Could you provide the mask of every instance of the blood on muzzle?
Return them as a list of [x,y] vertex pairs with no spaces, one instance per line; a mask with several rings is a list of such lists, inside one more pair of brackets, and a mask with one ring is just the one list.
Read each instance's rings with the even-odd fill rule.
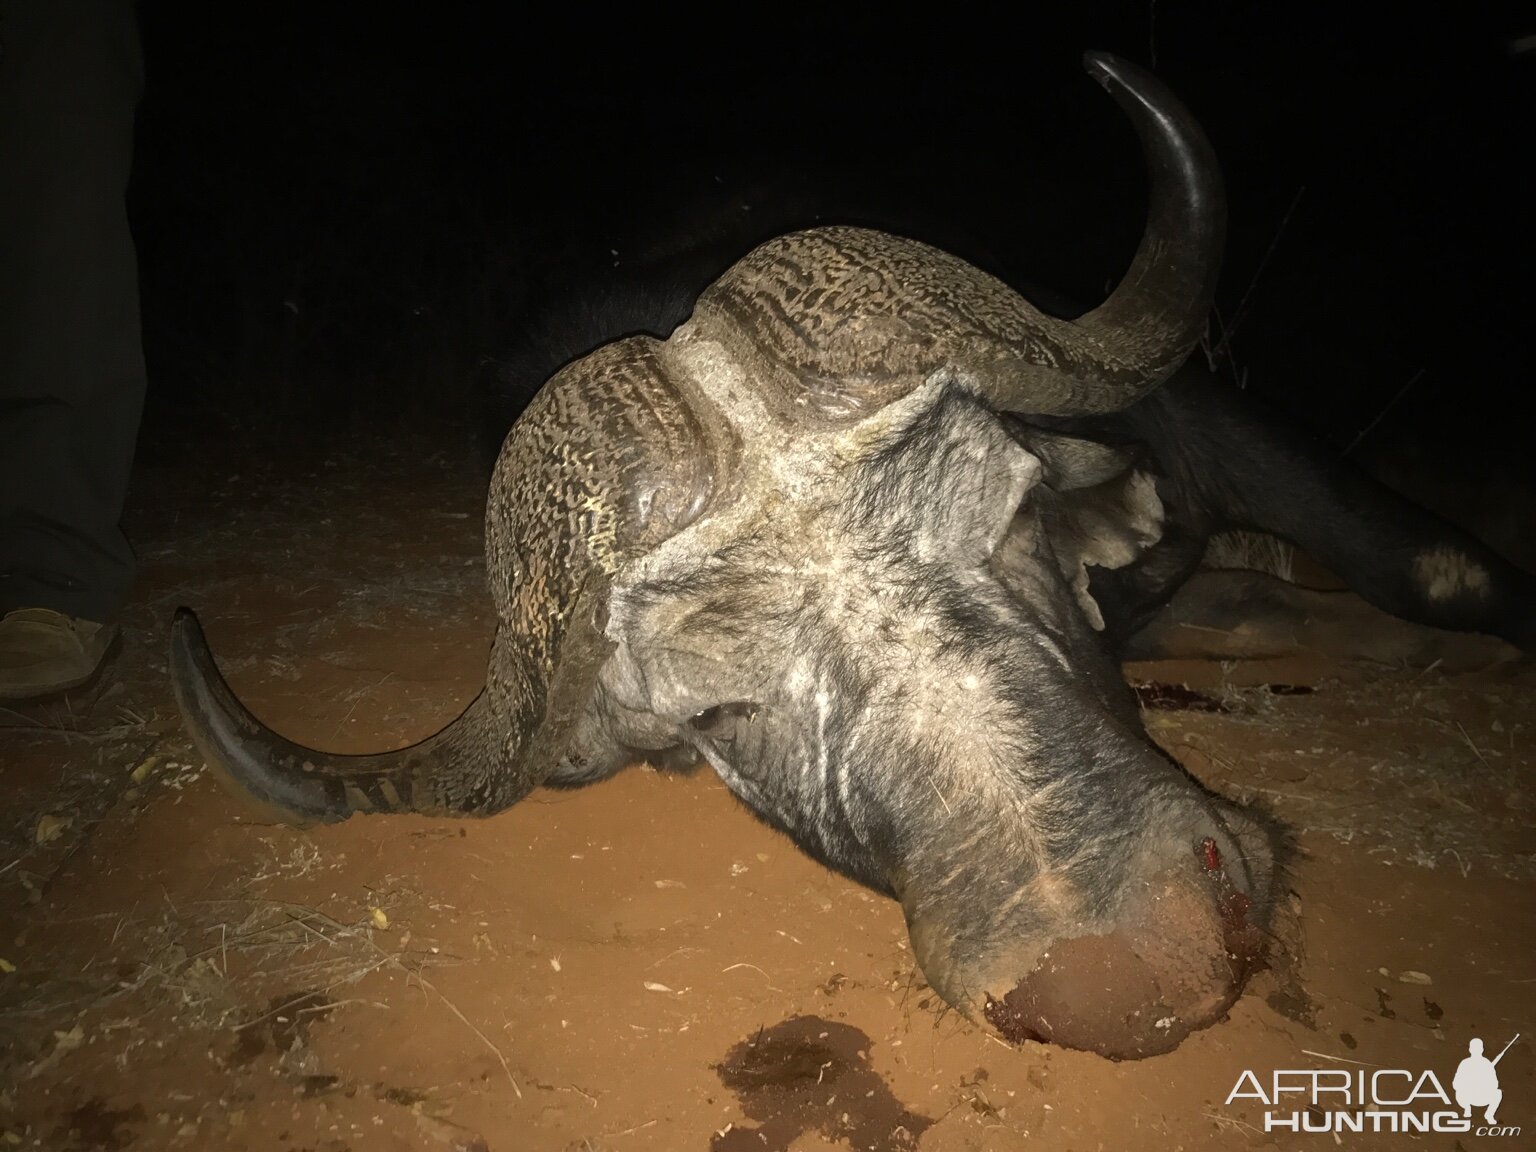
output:
[[1250,898],[1231,882],[1216,842],[1208,838],[1195,847],[1195,866],[1157,876],[1110,932],[1057,941],[1041,955],[1036,965],[1000,998],[987,994],[981,1014],[1004,1038],[1016,1043],[1031,1040],[1089,1051],[1114,1059],[1136,1059],[1170,1051],[1191,1033],[1219,1020],[1241,993],[1249,976],[1264,964],[1267,935],[1249,920]]

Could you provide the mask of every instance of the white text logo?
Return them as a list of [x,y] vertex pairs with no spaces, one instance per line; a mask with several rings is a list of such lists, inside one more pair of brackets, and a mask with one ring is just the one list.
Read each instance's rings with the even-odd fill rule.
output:
[[1277,1069],[1262,1077],[1251,1070],[1243,1070],[1226,1099],[1227,1106],[1248,1099],[1264,1106],[1264,1130],[1318,1133],[1401,1132],[1470,1133],[1474,1135],[1519,1135],[1520,1127],[1498,1124],[1497,1113],[1503,1099],[1496,1067],[1520,1035],[1515,1035],[1491,1061],[1485,1055],[1482,1039],[1472,1038],[1452,1080],[1450,1094],[1433,1071],[1358,1067],[1354,1069]]

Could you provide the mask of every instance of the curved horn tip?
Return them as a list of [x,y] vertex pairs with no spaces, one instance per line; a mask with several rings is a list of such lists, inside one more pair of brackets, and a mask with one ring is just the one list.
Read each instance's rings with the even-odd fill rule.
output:
[[1123,59],[1109,52],[1098,50],[1090,50],[1085,52],[1082,58],[1083,68],[1095,79],[1104,84],[1115,81],[1124,82],[1118,72],[1127,64]]
[[183,671],[190,671],[208,667],[211,661],[211,652],[196,612],[185,606],[177,606],[171,623],[170,666],[173,684],[179,683]]
[[1151,71],[1115,54],[1103,51],[1093,50],[1084,53],[1082,60],[1085,71],[1117,100],[1122,93],[1145,102],[1154,98],[1163,101],[1173,101],[1176,97],[1165,89],[1162,83]]
[[194,641],[203,639],[203,633],[195,611],[185,606],[178,606],[174,613],[171,628],[173,646],[185,646],[189,640]]
[[[192,697],[182,700],[182,691],[197,682],[215,681],[222,687],[222,678],[213,659],[211,650],[196,613],[188,607],[179,606],[174,613],[171,627],[170,670],[173,686],[177,691],[179,705],[189,703]],[[195,682],[187,681],[189,675],[196,678]]]

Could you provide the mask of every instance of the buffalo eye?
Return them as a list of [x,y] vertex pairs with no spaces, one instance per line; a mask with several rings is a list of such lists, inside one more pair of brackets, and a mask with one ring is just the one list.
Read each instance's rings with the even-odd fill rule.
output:
[[711,737],[723,737],[731,734],[737,722],[743,720],[750,722],[756,714],[757,706],[751,702],[740,701],[719,704],[696,713],[688,722],[688,726],[700,735]]

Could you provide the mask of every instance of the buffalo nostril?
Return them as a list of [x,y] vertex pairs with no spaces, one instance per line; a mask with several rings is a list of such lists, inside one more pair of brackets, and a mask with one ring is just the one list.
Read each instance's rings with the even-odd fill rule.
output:
[[1213,873],[1221,870],[1222,865],[1219,847],[1214,837],[1207,837],[1202,840],[1200,847],[1203,865],[1206,872]]
[[989,994],[981,1006],[983,1016],[1006,1040],[1035,1040],[1092,1051],[1114,1059],[1133,1059],[1170,1051],[1191,1033],[1222,1018],[1264,956],[1264,935],[1248,921],[1249,900],[1221,867],[1221,852],[1212,840],[1198,845],[1199,873],[1166,872],[1127,909],[1111,932],[1056,941],[1031,970],[1002,995]]
[[1223,864],[1220,849],[1214,837],[1205,837],[1200,843],[1197,854],[1208,883],[1212,888],[1221,924],[1224,951],[1231,969],[1233,981],[1240,987],[1251,973],[1262,964],[1266,950],[1264,935],[1248,918],[1254,904],[1251,897],[1236,885]]

